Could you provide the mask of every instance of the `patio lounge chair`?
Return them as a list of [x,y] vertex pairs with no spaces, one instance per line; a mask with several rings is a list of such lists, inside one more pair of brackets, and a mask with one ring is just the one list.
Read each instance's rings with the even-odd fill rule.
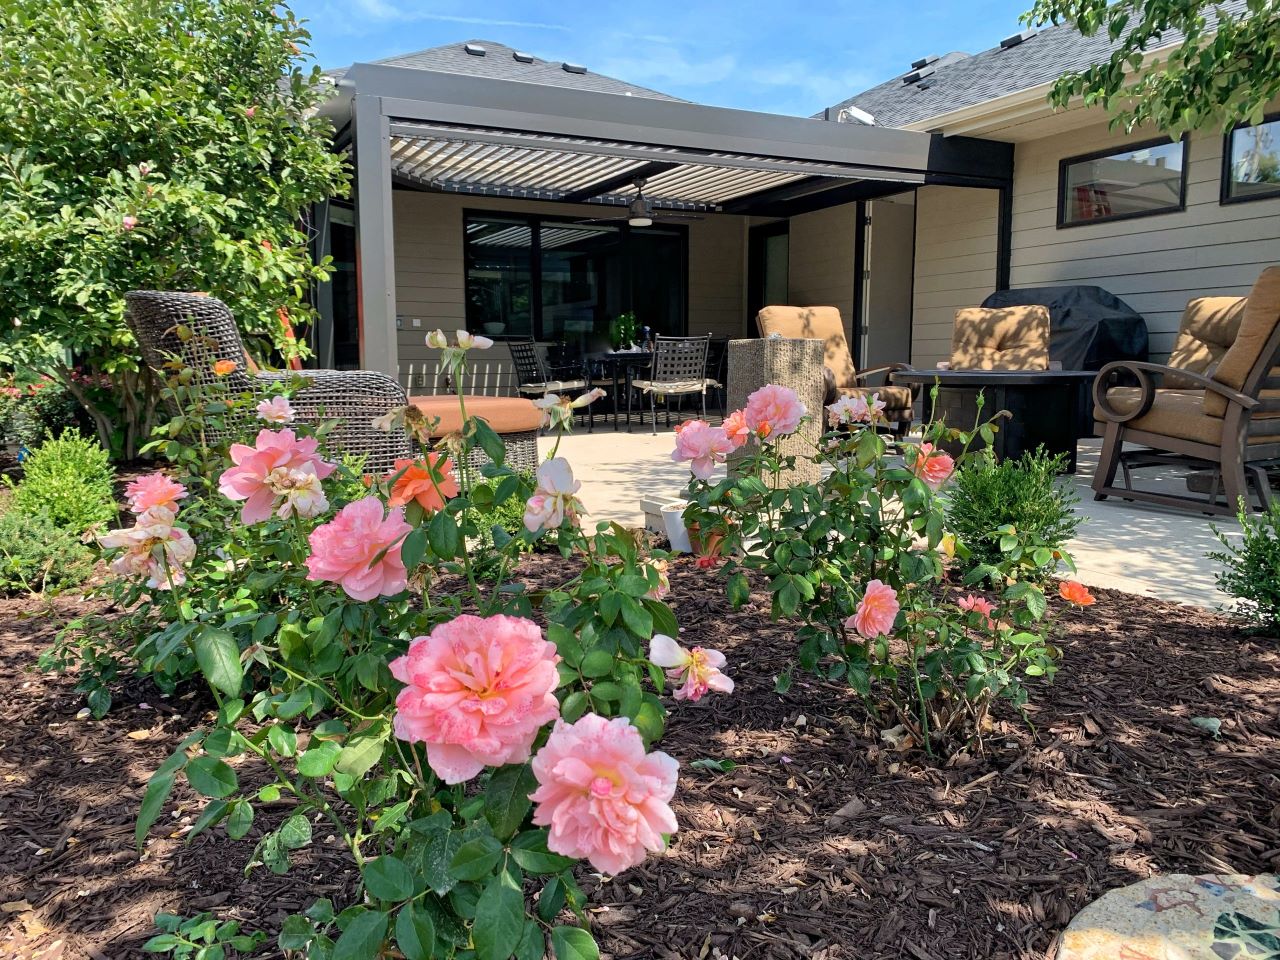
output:
[[[1206,298],[1190,301],[1168,365],[1120,360],[1103,366],[1094,382],[1094,415],[1104,440],[1094,487],[1096,500],[1112,495],[1212,513],[1232,514],[1252,479],[1260,506],[1265,509],[1271,501],[1267,471],[1280,460],[1280,371],[1273,370],[1280,358],[1280,266],[1265,269],[1246,298]],[[1184,465],[1211,472],[1213,481],[1210,499],[1132,489],[1129,470],[1159,464]],[[1138,387],[1113,384],[1117,373],[1127,373],[1138,380]],[[1219,476],[1226,503],[1218,504],[1215,495]],[[1124,469],[1124,486],[1115,486],[1116,469]],[[1141,450],[1124,451],[1124,443],[1143,445]]]
[[877,394],[886,405],[883,413],[894,432],[900,436],[908,431],[914,418],[913,396],[910,387],[894,385],[870,386],[864,382],[867,378],[897,370],[910,369],[906,363],[896,363],[860,371],[855,370],[838,308],[830,306],[797,307],[791,306],[767,306],[757,314],[757,325],[761,337],[779,336],[786,339],[819,339],[825,342],[824,375],[826,383],[824,404],[834,403],[839,397]]
[[[335,451],[364,458],[365,472],[384,475],[393,469],[394,461],[412,456],[412,444],[404,432],[382,432],[372,426],[372,420],[408,403],[405,392],[395,380],[378,372],[318,370],[278,373],[258,372],[250,362],[230,310],[218,299],[202,294],[152,291],[134,291],[126,294],[126,321],[139,344],[145,363],[160,372],[174,359],[191,370],[195,389],[214,387],[232,395],[247,393],[266,395],[268,385],[285,383],[299,376],[311,382],[290,400],[299,419],[315,423],[334,418],[338,422],[325,441]],[[214,364],[222,360],[233,361],[235,369],[221,377],[213,372]],[[253,415],[252,410],[243,416],[247,422]],[[248,422],[236,425],[249,429]]]
[[997,308],[971,307],[956,310],[950,364],[953,370],[1008,370],[1031,371],[1049,369],[1050,317],[1046,306],[1031,305]]

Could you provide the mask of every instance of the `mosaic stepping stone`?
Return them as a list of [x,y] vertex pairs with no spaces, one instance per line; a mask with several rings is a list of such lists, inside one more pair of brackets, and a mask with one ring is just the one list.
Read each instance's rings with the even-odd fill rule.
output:
[[1280,879],[1275,875],[1191,875],[1176,874],[1155,877],[1110,891],[1081,911],[1065,929],[1057,960],[1280,960]]

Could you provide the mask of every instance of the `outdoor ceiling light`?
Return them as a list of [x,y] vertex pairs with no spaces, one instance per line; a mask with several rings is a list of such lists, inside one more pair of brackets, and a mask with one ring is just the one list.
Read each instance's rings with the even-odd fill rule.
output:
[[647,227],[653,224],[652,212],[648,202],[643,196],[638,194],[630,203],[627,221],[630,226],[637,227]]

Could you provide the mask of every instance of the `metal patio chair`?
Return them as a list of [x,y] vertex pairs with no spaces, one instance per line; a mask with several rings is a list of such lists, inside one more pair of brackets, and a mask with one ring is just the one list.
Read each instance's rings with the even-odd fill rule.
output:
[[[650,370],[647,377],[628,379],[628,433],[631,429],[630,411],[633,389],[648,395],[653,434],[656,434],[657,416],[657,401],[659,397],[665,398],[667,426],[671,421],[671,400],[697,394],[700,398],[702,418],[706,417],[706,392],[708,388],[707,361],[710,335],[694,337],[669,337],[659,336],[655,338]],[[641,404],[641,419],[643,423],[644,408]]]
[[[521,395],[536,399],[551,394],[577,396],[591,389],[592,384],[590,374],[584,362],[553,364],[546,358],[540,345],[533,338],[507,341],[516,373],[517,390]],[[581,410],[581,415],[588,420],[589,431],[594,429],[594,405],[589,405]]]
[[[175,360],[191,371],[192,387],[224,395],[252,394],[267,395],[266,387],[304,377],[310,383],[291,397],[291,404],[299,420],[314,423],[334,419],[337,423],[324,442],[335,452],[364,457],[364,472],[381,475],[392,472],[396,460],[414,456],[411,441],[404,431],[383,432],[372,426],[372,421],[408,403],[404,389],[394,379],[379,372],[320,370],[259,372],[251,365],[231,312],[221,300],[202,294],[135,290],[126,294],[126,321],[139,344],[144,361],[164,379],[166,366]],[[217,443],[252,427],[254,414],[251,408],[226,430],[212,437]],[[213,369],[217,361],[231,361],[235,368],[220,377]]]

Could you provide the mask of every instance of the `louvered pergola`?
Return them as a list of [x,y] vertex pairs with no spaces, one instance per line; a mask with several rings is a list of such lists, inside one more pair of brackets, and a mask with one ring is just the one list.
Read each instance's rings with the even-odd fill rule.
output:
[[337,129],[336,146],[351,153],[354,169],[362,365],[372,369],[396,369],[396,319],[392,190],[398,187],[445,193],[624,206],[633,198],[632,181],[644,178],[646,196],[657,209],[783,217],[930,184],[991,188],[1000,191],[1000,243],[996,285],[1006,287],[1013,147],[1009,144],[816,119],[796,118],[652,98],[588,91],[395,66],[356,63],[338,82],[337,93],[322,109]]

